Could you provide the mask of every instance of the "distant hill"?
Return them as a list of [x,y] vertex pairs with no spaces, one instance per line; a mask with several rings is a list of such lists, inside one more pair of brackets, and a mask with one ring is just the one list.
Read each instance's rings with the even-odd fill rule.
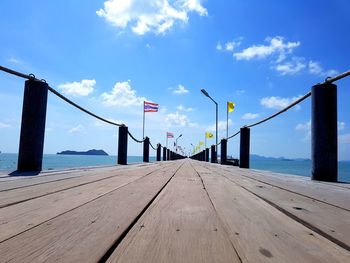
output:
[[93,150],[84,151],[80,151],[82,152],[76,151],[68,150],[60,152],[57,152],[57,154],[62,155],[99,155],[108,156],[108,155],[105,151],[101,150],[91,149]]
[[254,154],[250,154],[250,159],[253,160],[272,160],[289,161],[307,161],[311,159],[301,158],[291,159],[283,157],[267,157]]

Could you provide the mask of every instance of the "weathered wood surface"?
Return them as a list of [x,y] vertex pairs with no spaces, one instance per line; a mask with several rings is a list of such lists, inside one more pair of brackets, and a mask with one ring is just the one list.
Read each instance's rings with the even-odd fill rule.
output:
[[0,262],[174,262],[350,262],[350,185],[316,182],[297,176],[288,176],[188,160],[171,162],[83,169],[47,172],[35,177],[0,177]]

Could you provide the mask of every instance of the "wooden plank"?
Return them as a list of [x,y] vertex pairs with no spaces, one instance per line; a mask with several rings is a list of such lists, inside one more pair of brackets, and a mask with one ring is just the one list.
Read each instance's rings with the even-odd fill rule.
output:
[[53,171],[44,171],[34,176],[8,176],[4,178],[1,178],[0,183],[0,191],[7,191],[13,189],[35,185],[49,182],[61,180],[65,180],[72,177],[72,178],[81,176],[85,176],[94,175],[98,171],[112,171],[116,169],[123,170],[128,170],[138,168],[155,165],[150,163],[148,164],[133,164],[126,166],[119,166],[95,167],[91,168],[89,167],[79,168],[75,168],[63,170]]
[[177,169],[181,166],[182,162],[175,162],[169,167],[163,168],[147,176],[133,182],[121,188],[73,210],[67,213],[61,215],[5,241],[0,243],[0,253],[2,261],[21,262],[52,262],[56,261],[67,262],[95,262],[101,259],[108,250],[153,199],[164,185],[170,180]]
[[[349,262],[350,258],[350,252],[312,231],[279,211],[261,199],[224,177],[215,173],[207,172],[200,172],[206,188],[218,214],[224,223],[230,236],[231,240],[243,262],[294,262],[298,263],[303,262]],[[199,163],[194,163],[196,169]]]
[[338,207],[345,209],[350,211],[350,193],[349,189],[341,187],[337,187],[332,185],[317,181],[305,180],[295,181],[293,177],[285,176],[278,176],[269,174],[269,173],[253,171],[248,169],[242,169],[234,167],[225,166],[223,169],[231,172],[235,171],[241,175],[257,180],[263,183],[269,184],[283,189],[303,195],[307,196],[316,200]]
[[318,201],[314,199],[278,188],[271,185],[260,182],[245,176],[240,176],[235,172],[229,172],[216,166],[215,172],[213,167],[207,166],[211,171],[224,176],[233,182],[268,202],[275,207],[284,213],[292,217],[309,228],[347,249],[350,250],[350,212],[346,210]]
[[7,207],[0,209],[0,242],[19,234],[40,224],[80,206],[114,191],[119,188],[125,186],[129,183],[134,181],[155,171],[161,169],[161,167],[154,167],[153,169],[133,170],[127,171],[127,175],[121,175],[98,181],[55,193]]
[[103,180],[107,180],[113,177],[122,175],[130,172],[142,175],[145,171],[150,172],[160,168],[157,166],[149,166],[147,167],[138,167],[126,169],[119,169],[119,166],[112,169],[93,170],[84,173],[85,172],[79,172],[79,177],[72,177],[65,179],[56,180],[24,187],[13,189],[6,191],[0,192],[1,199],[0,200],[0,208],[37,198],[50,194],[65,190],[70,189],[88,184],[97,182]]
[[147,211],[140,219],[126,236],[108,260],[107,262],[240,262],[238,257],[204,189],[200,179],[187,160],[183,167],[179,170],[171,181]]

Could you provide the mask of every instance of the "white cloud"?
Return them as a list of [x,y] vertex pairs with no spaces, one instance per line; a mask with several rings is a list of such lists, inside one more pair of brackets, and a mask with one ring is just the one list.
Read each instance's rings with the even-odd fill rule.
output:
[[234,57],[238,60],[242,60],[261,59],[276,54],[278,57],[276,62],[282,62],[286,57],[286,55],[292,53],[296,47],[300,46],[300,42],[290,42],[284,43],[284,38],[277,36],[273,38],[268,39],[264,40],[270,43],[267,45],[254,45],[243,50],[244,51],[233,53]]
[[[307,121],[309,122],[304,123],[300,123],[296,125],[295,129],[298,131],[303,131],[305,132],[305,136],[304,140],[307,140],[311,138],[311,120]],[[345,122],[339,122],[338,121],[337,126],[338,131],[344,130],[345,128]],[[339,135],[339,141],[340,139],[341,138],[346,138],[346,136],[341,135],[340,137]]]
[[305,123],[301,123],[297,124],[296,128],[295,129],[299,131],[310,131],[311,129],[311,120]]
[[218,50],[222,50],[223,48],[220,42],[219,41],[216,45],[216,49]]
[[18,59],[14,57],[10,57],[7,61],[10,63],[15,64],[22,64],[22,62]]
[[350,134],[345,134],[338,136],[338,140],[340,144],[350,144]]
[[190,107],[188,108],[184,107],[181,103],[177,108],[177,110],[181,111],[192,112],[193,110],[194,109]]
[[308,65],[309,71],[309,73],[315,75],[323,77],[333,76],[338,74],[338,71],[334,70],[335,69],[328,70],[324,70],[320,63],[310,60]]
[[[94,126],[97,127],[111,127],[111,125],[107,123],[102,121],[97,120],[94,122]],[[106,120],[119,124],[125,124],[127,127],[127,123],[123,122],[124,121],[109,118]]]
[[217,42],[216,49],[220,51],[223,50],[231,52],[241,44],[241,39],[243,38],[238,38],[238,40],[236,41],[231,41],[227,42],[223,45],[222,46],[221,42]]
[[69,133],[78,133],[84,131],[84,126],[80,124],[78,126],[74,127],[69,130]]
[[146,97],[138,97],[135,90],[131,88],[130,83],[130,81],[125,81],[123,82],[117,82],[111,92],[105,92],[101,94],[101,98],[104,105],[109,106],[113,106],[124,107],[142,105],[145,100],[146,102]]
[[166,33],[168,31],[173,27],[176,22],[187,23],[189,19],[188,16],[191,11],[205,17],[208,13],[206,8],[201,4],[202,0],[179,0],[175,1],[161,0],[108,0],[104,2],[104,8],[97,11],[97,15],[103,18],[113,26],[122,29],[129,27],[135,34],[142,35],[146,33],[151,32],[158,34]]
[[279,64],[274,67],[273,68],[282,75],[294,75],[302,70],[307,66],[303,63],[301,58],[293,58],[291,61],[280,64]]
[[[301,96],[289,98],[284,98],[273,96],[271,97],[265,97],[260,100],[261,105],[267,108],[274,109],[282,109],[286,107],[293,102],[300,98]],[[296,109],[300,109],[300,107],[299,105],[295,105]]]
[[188,116],[187,115],[176,112],[177,113],[173,113],[167,114],[166,118],[166,122],[168,127],[178,126],[185,127],[192,127],[196,126],[196,124],[191,122]]
[[11,125],[0,122],[0,129],[5,128],[10,128],[11,126]]
[[345,128],[345,122],[338,122],[337,128],[338,126],[338,131],[344,130]]
[[[305,131],[311,130],[311,120],[306,123],[305,124],[301,123],[296,126],[296,130],[307,130]],[[337,126],[338,131],[344,130],[345,128],[345,122],[339,122],[338,121]]]
[[242,120],[243,119],[249,120],[258,118],[260,115],[256,113],[246,113],[242,116]]
[[309,140],[311,137],[311,120],[305,123],[301,123],[297,124],[295,128],[297,131],[301,131],[305,132],[305,137],[302,139],[305,141]]
[[78,96],[87,96],[92,93],[96,84],[96,82],[93,78],[93,80],[83,80],[80,82],[68,82],[64,84],[60,84],[58,87],[63,93],[67,95]]
[[184,86],[180,84],[176,89],[174,89],[173,93],[176,94],[184,94],[189,93],[189,89],[188,91]]
[[239,41],[230,41],[232,42],[227,42],[225,45],[226,52],[227,51],[232,51],[239,46],[240,46],[241,42]]
[[238,94],[238,96],[244,94],[245,92],[245,90],[241,89],[240,90],[236,90],[235,92],[237,96]]
[[[218,124],[218,131],[226,131],[227,126],[227,122],[226,120],[224,121],[219,121]],[[216,129],[216,124],[214,124],[209,126],[208,126],[206,130],[209,131],[214,132]],[[230,119],[228,119],[228,125],[230,128],[233,124],[232,120]]]

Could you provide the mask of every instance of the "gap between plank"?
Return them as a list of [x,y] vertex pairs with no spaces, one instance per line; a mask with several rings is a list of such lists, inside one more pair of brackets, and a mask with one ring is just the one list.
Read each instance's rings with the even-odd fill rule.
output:
[[9,240],[32,229],[33,229],[49,221],[65,214],[81,207],[107,195],[113,192],[129,185],[130,184],[142,179],[143,178],[147,176],[164,168],[165,167],[160,167],[159,169],[155,170],[144,175],[140,177],[135,180],[119,186],[118,187],[103,194],[102,195],[92,199],[80,205],[66,211],[62,213],[44,221],[34,226],[23,231],[12,236],[1,241],[0,240],[0,244]]
[[129,232],[134,226],[141,217],[148,209],[168,184],[173,178],[175,175],[184,164],[184,161],[176,170],[174,173],[163,186],[155,195],[146,205],[140,213],[140,214],[135,217],[135,218],[130,224],[121,234],[114,243],[101,258],[98,262],[101,263],[106,262],[108,259],[113,253],[117,248]]
[[[281,212],[292,219],[296,221],[304,226],[320,235],[339,246],[348,251],[350,251],[350,246],[343,242],[335,238],[323,231],[317,227],[306,221],[289,212],[283,208],[263,197],[255,193],[233,181],[227,176],[223,174],[218,171],[219,175],[224,177],[227,179],[232,183],[259,198],[268,204]],[[262,181],[245,176],[246,177],[248,178],[274,187],[274,185],[271,185]],[[280,187],[276,187],[295,194],[298,194]],[[310,198],[310,197],[299,194],[304,197]],[[326,204],[328,205],[332,205],[325,202],[321,202]],[[211,169],[207,168],[209,171],[213,172]],[[318,201],[320,200],[314,199]]]
[[[196,170],[192,164],[192,162],[190,162],[191,165],[194,170],[200,179],[203,186],[204,191],[205,191],[208,198],[218,218],[218,219],[225,230],[225,225],[223,221],[221,220],[220,216],[219,216],[214,204],[211,199],[209,194],[205,186],[205,184],[201,176],[197,170]],[[235,252],[236,252],[237,256],[241,263],[243,262],[240,255],[239,254],[231,240],[231,238],[229,238],[231,245]]]

